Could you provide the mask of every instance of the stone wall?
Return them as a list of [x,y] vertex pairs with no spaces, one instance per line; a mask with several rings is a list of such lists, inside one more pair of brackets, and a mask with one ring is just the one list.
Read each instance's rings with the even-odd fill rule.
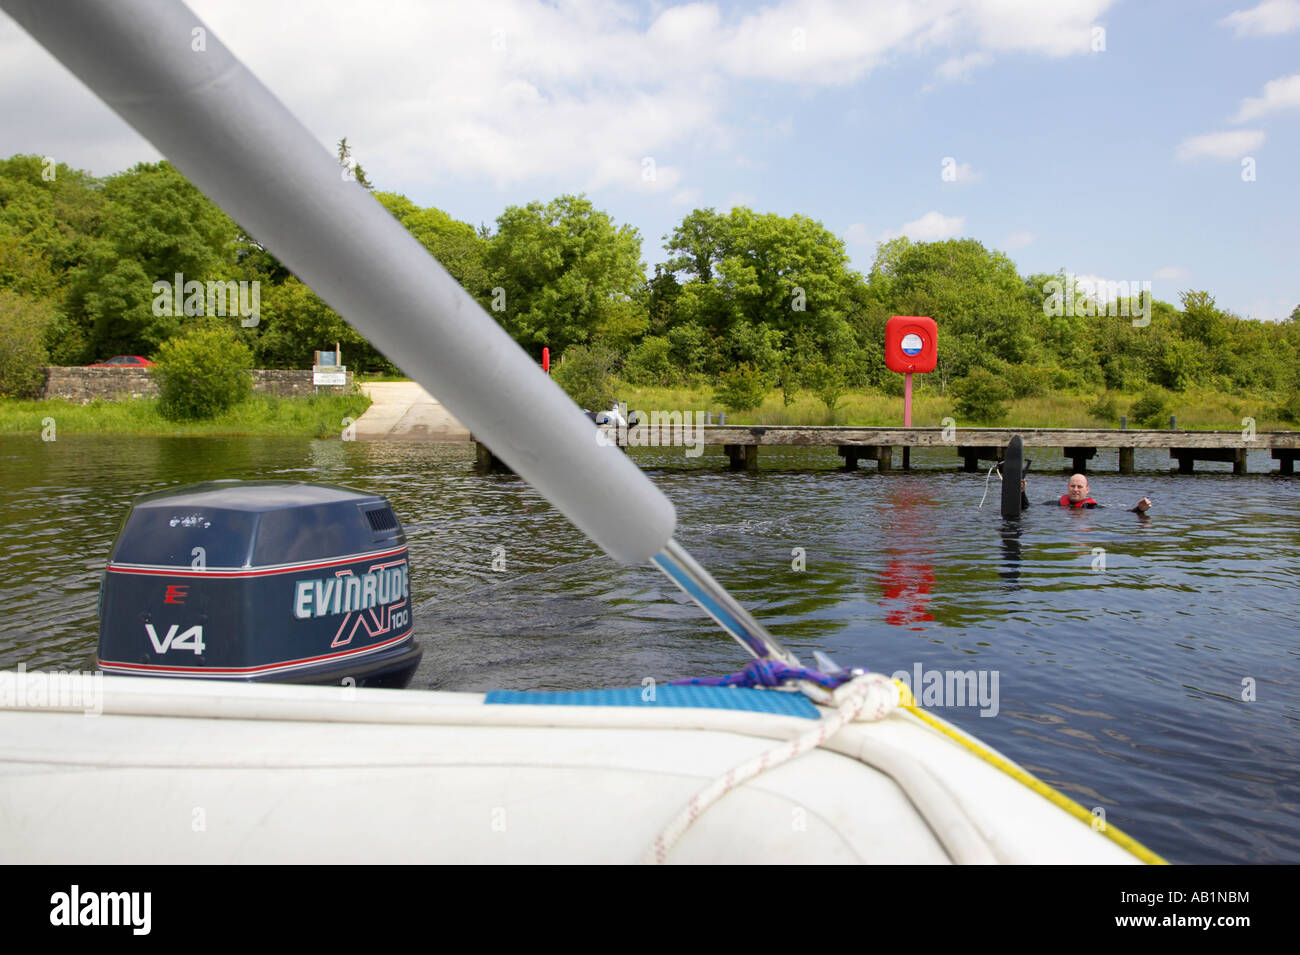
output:
[[[149,367],[134,368],[129,366],[120,368],[52,367],[46,368],[45,398],[60,398],[85,403],[95,400],[117,400],[142,397],[156,397],[159,392]],[[293,370],[252,370],[253,392],[270,394],[282,397],[314,394],[317,390],[312,383],[311,369]],[[347,372],[347,386],[321,386],[320,393],[342,393],[354,387],[353,372]]]
[[128,367],[116,368],[56,367],[46,368],[46,380],[43,398],[60,398],[85,403],[95,399],[112,400],[140,397],[157,397],[158,389],[149,369]]
[[319,392],[325,394],[330,393],[341,394],[350,392],[355,388],[353,372],[347,371],[347,386],[322,386],[318,389],[312,384],[313,374],[310,369],[300,370],[269,369],[271,370],[253,370],[253,391],[261,393],[266,393],[282,397],[305,395],[310,395]]

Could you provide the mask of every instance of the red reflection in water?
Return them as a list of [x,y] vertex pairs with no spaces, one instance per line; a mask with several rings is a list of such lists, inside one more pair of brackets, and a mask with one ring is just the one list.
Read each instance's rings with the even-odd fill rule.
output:
[[[934,616],[926,610],[931,597],[931,591],[934,581],[933,569],[930,565],[916,563],[904,557],[892,559],[879,577],[884,600],[880,601],[881,606],[890,608],[885,617],[885,622],[890,625],[899,626],[934,621]],[[914,630],[926,629],[919,626],[910,626]]]
[[885,617],[886,624],[924,631],[924,626],[915,625],[933,622],[935,616],[927,610],[934,581],[933,566],[918,559],[926,547],[929,528],[922,517],[933,504],[925,486],[919,479],[895,481],[889,485],[886,500],[896,518],[887,550],[894,555],[878,577],[884,599],[878,605],[888,608]]

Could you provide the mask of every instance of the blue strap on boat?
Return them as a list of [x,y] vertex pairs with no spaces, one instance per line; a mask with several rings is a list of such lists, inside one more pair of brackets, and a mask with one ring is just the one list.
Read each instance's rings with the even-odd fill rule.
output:
[[485,704],[693,708],[736,710],[819,720],[821,715],[814,704],[802,694],[793,692],[778,692],[703,684],[694,686],[668,684],[652,687],[574,691],[492,691],[486,694]]

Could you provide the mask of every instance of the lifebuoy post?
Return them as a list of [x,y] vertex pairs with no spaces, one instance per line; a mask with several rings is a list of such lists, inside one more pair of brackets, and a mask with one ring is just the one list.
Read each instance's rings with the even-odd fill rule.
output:
[[[888,369],[905,375],[904,408],[904,427],[911,428],[912,388],[912,373],[929,373],[935,369],[937,358],[937,327],[933,318],[914,316],[893,316],[888,320],[886,329],[885,360]],[[910,447],[905,446],[903,450],[903,465],[905,469],[910,468]]]

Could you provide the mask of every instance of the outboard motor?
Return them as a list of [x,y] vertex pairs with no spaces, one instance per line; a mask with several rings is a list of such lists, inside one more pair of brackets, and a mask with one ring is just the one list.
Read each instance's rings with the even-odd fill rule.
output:
[[406,538],[386,498],[338,486],[282,481],[215,481],[147,494],[135,501],[113,547],[101,590],[98,664],[106,674],[399,687],[407,685],[423,653],[414,640]]

